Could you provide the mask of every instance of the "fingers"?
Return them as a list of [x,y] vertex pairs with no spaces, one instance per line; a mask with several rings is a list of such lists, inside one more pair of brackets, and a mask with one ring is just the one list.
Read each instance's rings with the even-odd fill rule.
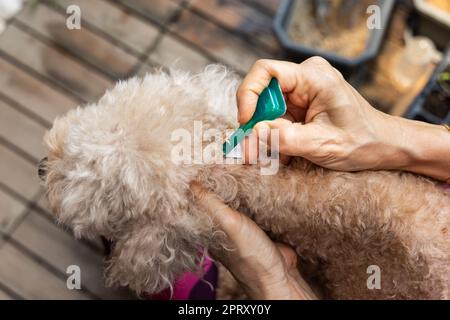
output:
[[[313,129],[312,125],[308,124],[294,123],[289,120],[280,118],[274,121],[270,121],[258,123],[255,127],[259,138],[269,142],[272,149],[278,149],[280,153],[286,156],[303,156],[312,150],[312,143],[315,139],[317,134]],[[272,137],[271,130],[278,130],[278,141],[272,141]]]
[[225,204],[223,202],[218,196],[204,188],[199,182],[193,182],[190,184],[190,188],[194,196],[200,205],[204,208],[206,213],[212,218],[214,222],[218,224],[221,229],[229,236],[235,234],[237,229],[241,223],[243,216],[238,212],[232,209]]
[[294,122],[305,122],[306,114],[307,113],[307,109],[298,106],[294,104],[289,100],[286,101],[287,107],[287,111],[284,117],[282,117],[288,119]]
[[[267,149],[270,148],[271,144],[270,140],[271,136],[269,133],[271,128],[263,122],[258,123],[252,133],[252,134],[245,138],[242,145],[244,152],[244,164],[256,164],[258,160],[260,150],[260,142],[267,147],[263,151],[267,153]],[[290,163],[291,157],[283,154],[279,154],[280,161],[283,165],[287,165]],[[286,119],[286,123],[290,124],[296,120],[292,114],[288,111],[281,119]],[[260,132],[264,129],[266,134],[260,134],[260,140],[258,134],[258,128]],[[271,152],[276,151],[272,149]]]
[[[218,252],[213,252],[214,256],[227,268],[240,283],[244,285],[244,289],[250,298],[259,299],[264,298],[268,299],[279,298],[283,296],[305,298],[305,290],[300,286],[302,279],[296,267],[297,258],[295,252],[287,246],[280,244],[275,245],[267,236],[253,221],[224,205],[218,197],[207,191],[198,183],[191,183],[191,189],[200,203],[213,218],[218,221],[230,240],[230,244],[234,246],[234,250],[222,250]],[[270,292],[271,295],[261,295],[261,292]],[[287,279],[294,282],[286,284]],[[304,287],[309,288],[305,282]]]
[[271,79],[274,77],[278,79],[281,88],[283,92],[290,92],[296,88],[296,80],[295,70],[296,64],[288,62],[272,60],[258,60],[252,67],[239,88],[237,94],[237,102],[239,110],[239,123],[245,123],[249,121],[254,113],[259,96],[262,92],[269,84]]
[[[255,129],[252,134],[245,138],[242,143],[243,153],[243,159],[245,164],[256,164],[260,158],[260,150],[261,144],[266,147],[261,151],[268,156],[268,149],[270,149],[270,139],[271,135],[269,133],[268,138],[262,139],[258,139],[258,134]],[[279,158],[280,162],[284,165],[288,165],[290,161],[291,157],[283,154],[279,154]],[[271,128],[267,128],[267,132],[269,132]],[[272,153],[274,150],[271,150]],[[264,124],[261,125],[264,126]]]
[[237,99],[239,119],[239,123],[245,123],[249,121],[254,113],[259,96],[263,90],[267,87],[273,77],[277,78],[284,96],[288,104],[288,107],[297,120],[304,118],[307,111],[313,100],[317,98],[321,93],[328,92],[339,84],[344,81],[341,74],[334,69],[326,60],[320,57],[312,57],[299,64],[282,61],[261,59],[254,64],[240,86],[237,92]]
[[252,132],[252,134],[251,134],[244,139],[242,143],[243,155],[243,159],[245,164],[256,164],[258,160],[259,152],[259,142],[257,138],[256,133]]
[[[273,135],[272,129],[279,129],[270,125],[269,122],[261,122],[255,127],[255,131],[257,136],[259,140],[266,144],[269,149],[273,152],[278,152],[280,161],[283,165],[289,165],[291,158],[289,155],[282,153],[279,147],[280,145],[280,136],[278,135]],[[288,126],[292,125],[292,121],[289,116],[285,118],[281,118],[276,120],[280,127]],[[274,137],[278,141],[272,141]],[[278,134],[281,132],[278,130]]]
[[286,264],[287,269],[290,270],[296,268],[297,268],[297,255],[295,251],[289,246],[285,244],[281,243],[274,243],[281,254]]

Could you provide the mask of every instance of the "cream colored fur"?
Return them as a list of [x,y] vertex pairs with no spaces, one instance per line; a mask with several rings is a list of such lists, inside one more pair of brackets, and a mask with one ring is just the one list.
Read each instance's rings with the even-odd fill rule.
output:
[[[326,170],[296,158],[290,166],[281,168],[275,176],[261,176],[258,166],[201,164],[177,165],[171,161],[172,140],[171,133],[182,127],[192,132],[194,120],[202,121],[204,129],[217,128],[223,131],[237,126],[235,94],[239,80],[222,66],[210,66],[197,76],[173,71],[169,74],[158,72],[119,83],[97,103],[71,111],[64,117],[57,119],[45,139],[49,151],[45,184],[50,205],[59,222],[72,226],[77,237],[103,235],[115,243],[106,273],[108,284],[128,286],[138,292],[156,292],[170,286],[183,272],[196,270],[207,249],[225,244],[224,237],[196,204],[189,190],[189,182],[196,179],[218,194],[230,205],[251,217],[276,240],[291,244],[299,254],[303,275],[318,285],[326,298],[422,298],[450,298],[450,193],[436,182],[412,174],[396,172],[375,172],[345,173]],[[367,285],[367,267],[374,264],[381,268],[381,290],[368,290]]]

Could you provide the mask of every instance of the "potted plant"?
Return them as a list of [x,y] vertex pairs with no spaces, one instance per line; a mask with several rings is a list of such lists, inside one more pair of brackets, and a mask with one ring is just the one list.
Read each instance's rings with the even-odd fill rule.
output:
[[[315,55],[322,56],[344,73],[347,77],[362,73],[365,65],[377,55],[384,37],[394,5],[394,0],[384,0],[372,1],[364,0],[360,1],[352,0],[284,0],[280,6],[274,21],[275,34],[290,59],[299,61]],[[367,23],[368,16],[367,9],[372,4],[377,5],[380,23],[379,28],[369,29]]]
[[428,83],[420,93],[414,99],[405,115],[406,118],[423,121],[436,124],[445,124],[450,125],[450,45],[444,54],[444,58],[436,68]]

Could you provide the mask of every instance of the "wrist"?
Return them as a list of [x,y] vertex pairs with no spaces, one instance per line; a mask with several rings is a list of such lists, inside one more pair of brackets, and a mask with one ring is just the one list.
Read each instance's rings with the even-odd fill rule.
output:
[[382,144],[384,145],[383,160],[380,164],[379,169],[408,171],[428,176],[440,180],[447,180],[450,176],[450,135],[444,126],[430,124],[423,122],[385,115],[386,128],[382,131],[384,136]]
[[383,114],[383,126],[380,131],[381,135],[380,140],[379,138],[380,143],[381,157],[379,165],[376,169],[391,170],[407,170],[415,160],[417,151],[411,143],[413,131],[414,131],[408,121],[402,118]]
[[411,153],[411,148],[406,141],[409,135],[403,123],[403,119],[386,114],[375,109],[371,108],[370,122],[366,128],[368,134],[364,136],[365,138],[361,140],[361,145],[357,150],[355,159],[365,159],[361,166],[363,169],[378,170],[404,170],[409,166],[412,161],[413,157]]
[[411,145],[411,160],[405,170],[428,176],[438,180],[447,181],[450,177],[450,134],[444,126],[438,125],[433,125],[415,121],[410,121],[409,127],[412,132],[410,141]]

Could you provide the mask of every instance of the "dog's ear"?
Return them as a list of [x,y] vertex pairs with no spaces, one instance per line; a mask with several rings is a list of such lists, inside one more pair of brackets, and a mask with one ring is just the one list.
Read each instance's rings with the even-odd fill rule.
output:
[[147,223],[143,224],[136,224],[136,227],[115,243],[106,271],[106,283],[110,286],[127,286],[139,294],[146,293],[156,293],[171,287],[175,279],[187,272],[201,272],[200,267],[205,254],[201,249],[200,239],[195,237],[176,226],[163,226],[156,224]]

